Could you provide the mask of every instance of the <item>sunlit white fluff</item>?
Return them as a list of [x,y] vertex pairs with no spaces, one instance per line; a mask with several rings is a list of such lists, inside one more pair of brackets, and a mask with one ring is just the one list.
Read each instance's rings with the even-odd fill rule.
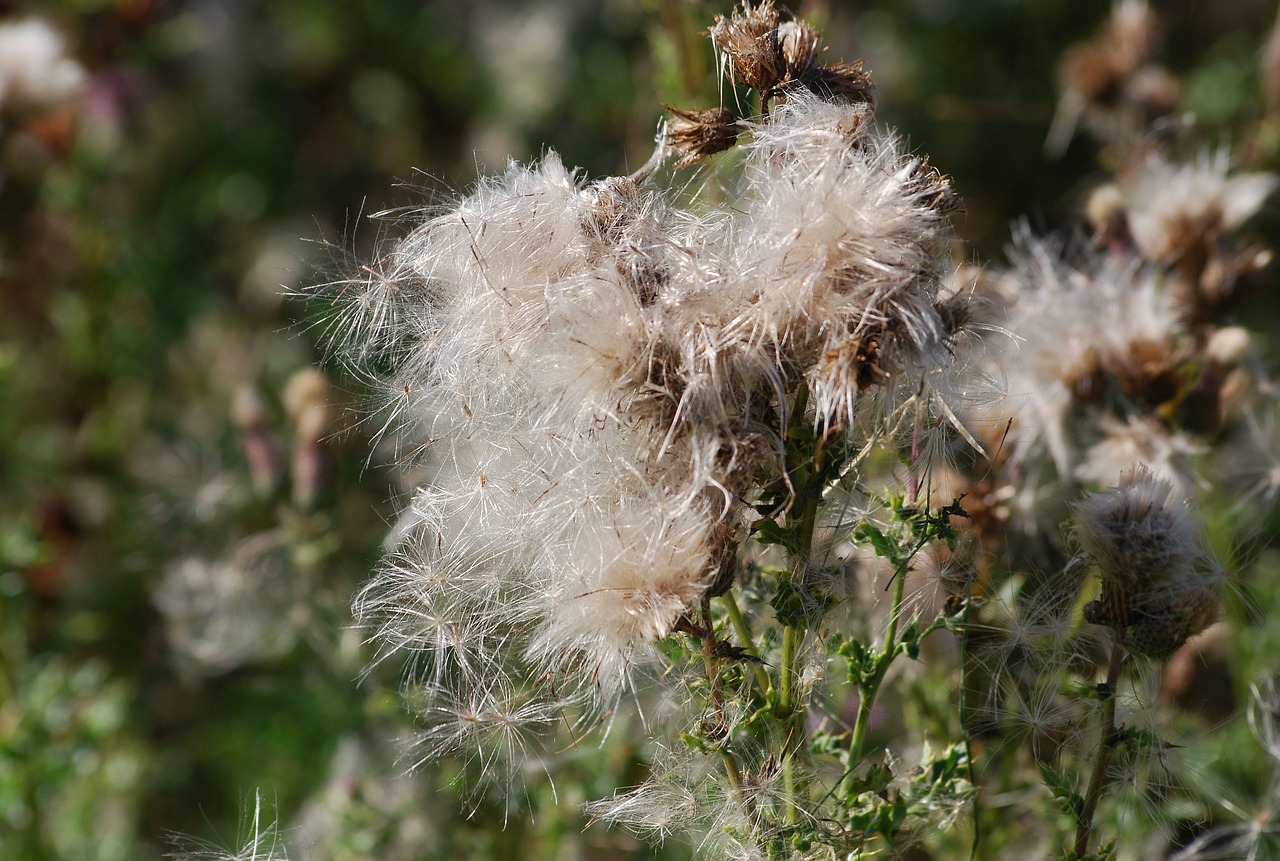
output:
[[1087,249],[1075,249],[1073,260],[1061,241],[1035,238],[1025,230],[1018,235],[1012,251],[1012,267],[1003,278],[1008,304],[1006,327],[1017,357],[1004,371],[1009,398],[992,410],[995,420],[1004,415],[1014,420],[1010,438],[1016,460],[1024,461],[1040,452],[1049,454],[1060,476],[1072,476],[1081,460],[1081,443],[1097,436],[1102,429],[1098,423],[1105,410],[1133,408],[1122,383],[1143,380],[1144,368],[1135,365],[1135,356],[1155,349],[1175,354],[1180,325],[1173,300],[1164,289],[1161,273],[1130,258],[1102,255]]
[[1148,154],[1124,188],[1130,232],[1144,256],[1152,260],[1176,260],[1194,243],[1233,231],[1256,213],[1276,188],[1277,177],[1269,173],[1234,173],[1229,150],[1222,148],[1202,152],[1192,160],[1178,161],[1158,153]]

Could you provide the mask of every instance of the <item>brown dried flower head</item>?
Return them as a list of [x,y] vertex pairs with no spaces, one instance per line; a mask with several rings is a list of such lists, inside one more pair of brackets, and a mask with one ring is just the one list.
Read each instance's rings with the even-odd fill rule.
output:
[[1064,88],[1078,91],[1089,100],[1110,100],[1123,83],[1151,58],[1157,39],[1157,21],[1145,0],[1125,0],[1116,6],[1105,30],[1092,40],[1073,47],[1064,54],[1059,69],[1059,78]]
[[668,144],[683,156],[674,164],[676,168],[686,167],[714,154],[727,150],[736,143],[741,128],[736,118],[729,110],[722,108],[684,111],[664,104],[665,109],[676,118],[668,125],[665,138]]
[[727,61],[735,80],[761,92],[766,92],[774,88],[783,78],[786,72],[786,62],[778,39],[779,14],[772,0],[751,8],[744,3],[742,10],[735,10],[728,19],[719,16],[709,32],[712,41],[722,53],[722,62]]
[[870,72],[863,68],[863,62],[860,60],[854,63],[838,63],[813,68],[796,80],[823,100],[848,103],[872,103],[874,99],[874,88]]

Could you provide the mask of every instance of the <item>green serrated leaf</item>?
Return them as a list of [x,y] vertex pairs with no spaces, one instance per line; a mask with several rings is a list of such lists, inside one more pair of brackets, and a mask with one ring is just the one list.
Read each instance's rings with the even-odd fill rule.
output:
[[802,548],[799,524],[783,527],[774,518],[763,518],[755,522],[753,527],[756,540],[763,544],[781,546],[793,557],[802,556],[806,548]]

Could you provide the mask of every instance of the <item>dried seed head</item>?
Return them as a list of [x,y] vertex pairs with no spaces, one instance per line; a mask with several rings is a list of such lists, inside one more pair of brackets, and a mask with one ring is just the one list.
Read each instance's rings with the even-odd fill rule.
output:
[[801,20],[783,22],[778,28],[778,37],[788,76],[797,79],[801,79],[814,70],[820,39],[820,32],[811,25]]
[[1201,153],[1193,159],[1182,161],[1172,159],[1158,152],[1149,153],[1126,178],[1121,190],[1125,193],[1130,225],[1138,248],[1147,259],[1176,262],[1238,228],[1259,211],[1280,182],[1274,174],[1264,172],[1242,173],[1235,170],[1230,153],[1225,148]]
[[1078,127],[1083,124],[1103,143],[1120,144],[1144,134],[1154,120],[1166,116],[1176,108],[1180,93],[1177,80],[1166,70],[1151,62],[1158,39],[1157,20],[1147,0],[1117,0],[1106,29],[1089,41],[1074,46],[1064,53],[1057,70],[1061,96],[1046,146],[1049,152],[1061,155]]
[[1115,184],[1107,183],[1096,188],[1090,193],[1085,209],[1086,217],[1094,229],[1093,239],[1097,245],[1106,245],[1112,242],[1123,242],[1128,239],[1129,233],[1124,194]]
[[852,104],[874,102],[874,88],[870,72],[863,68],[863,64],[861,60],[854,63],[839,63],[814,68],[802,76],[797,76],[797,80],[809,90],[824,100]]
[[1081,403],[1100,402],[1118,389],[1129,401],[1155,410],[1178,397],[1191,372],[1186,351],[1175,338],[1156,339],[1139,336],[1108,350],[1090,346],[1082,352],[1076,364],[1063,379],[1076,401]]
[[1130,650],[1145,656],[1160,659],[1169,657],[1191,637],[1206,629],[1217,620],[1221,606],[1217,593],[1212,588],[1202,587],[1172,598],[1166,603],[1144,608],[1144,612],[1138,614],[1126,633],[1126,640]]
[[942,215],[950,214],[959,208],[960,202],[952,184],[951,178],[929,164],[928,157],[924,156],[914,167],[913,183],[914,187],[913,191],[919,204]]
[[672,113],[675,118],[668,126],[666,133],[666,142],[683,156],[675,163],[675,168],[682,168],[693,164],[711,155],[727,150],[735,144],[741,128],[733,114],[725,108],[685,111],[664,104],[665,109]]
[[1213,623],[1220,605],[1214,588],[1221,575],[1199,544],[1199,525],[1185,504],[1172,499],[1173,484],[1153,475],[1145,466],[1138,466],[1125,471],[1118,486],[1106,492],[1092,494],[1076,506],[1076,537],[1086,557],[1094,563],[1102,585],[1099,597],[1085,608],[1085,620],[1121,630],[1124,643],[1135,653],[1154,658],[1168,657],[1188,638]]
[[781,81],[786,73],[787,65],[782,53],[778,36],[779,15],[772,0],[767,1],[757,6],[735,10],[729,19],[719,16],[709,32],[712,41],[729,63],[734,79],[761,92],[768,92]]

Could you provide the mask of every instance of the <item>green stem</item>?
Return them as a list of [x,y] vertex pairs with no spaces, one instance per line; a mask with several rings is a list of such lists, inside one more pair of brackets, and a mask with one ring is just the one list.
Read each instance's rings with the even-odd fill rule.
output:
[[795,761],[799,751],[797,740],[798,724],[794,698],[795,661],[803,631],[794,626],[784,626],[783,635],[778,697],[776,706],[783,736],[782,742],[784,790],[787,801],[785,819],[787,825],[794,825],[798,820],[798,808],[796,800],[799,795],[798,778]]
[[718,718],[723,713],[723,697],[720,680],[720,671],[716,654],[716,638],[714,625],[710,609],[710,598],[704,594],[700,603],[700,611],[702,627],[703,657],[710,686],[712,704],[715,706]]
[[777,716],[785,721],[790,718],[794,706],[793,693],[794,660],[797,644],[797,628],[793,626],[785,626],[783,630],[779,687],[777,701]]
[[877,657],[872,673],[859,686],[859,706],[850,747],[850,769],[862,758],[866,736],[875,700],[890,666],[898,653],[896,638],[905,590],[905,571],[895,574],[891,611],[881,653]]
[[754,820],[754,811],[753,806],[742,790],[741,779],[737,762],[733,755],[725,749],[721,749],[720,753],[724,767],[727,781],[729,785],[730,794],[750,820]]
[[1104,705],[1099,747],[1082,809],[1079,816],[1075,838],[1074,851],[1077,857],[1083,858],[1087,852],[1093,821],[1106,777],[1107,770],[1116,739],[1116,712],[1117,688],[1125,652],[1120,640],[1120,632],[1116,631],[1104,691],[1106,698]]
[[[781,722],[784,788],[787,800],[786,821],[789,826],[797,823],[799,811],[797,801],[802,792],[795,760],[803,749],[803,716],[796,701],[797,661],[805,635],[804,627],[784,624],[782,633],[781,662],[775,714]],[[796,484],[794,488],[800,506],[796,551],[790,559],[790,576],[795,586],[802,587],[807,578],[812,552],[812,543],[823,489],[819,480],[823,464],[823,446],[820,440],[814,450],[812,461],[805,462],[793,456],[788,456],[787,473]],[[791,413],[788,418],[789,423],[804,421],[809,395],[808,386],[803,379],[799,382]]]
[[960,646],[959,717],[961,729],[965,740],[968,779],[973,790],[973,811],[972,815],[973,831],[969,857],[969,861],[977,861],[982,843],[982,812],[980,804],[981,794],[973,747],[973,737],[971,729],[971,706],[969,702],[968,687],[970,682],[969,669],[971,658],[970,646],[971,628],[969,624],[970,607],[972,603],[973,585],[971,580],[967,587],[963,612],[961,641]]
[[[892,577],[894,588],[886,632],[881,652],[877,657],[872,672],[859,685],[859,706],[850,747],[849,764],[850,773],[863,756],[865,739],[876,697],[891,664],[898,654],[897,636],[905,591],[905,581],[911,560],[924,544],[925,539],[921,538],[908,555],[897,561]],[[907,505],[914,507],[918,499],[919,486],[916,470],[920,454],[920,436],[919,417],[917,417],[911,452],[911,472],[908,487]]]
[[[751,658],[756,658],[753,636],[749,626],[738,605],[731,589],[720,596],[731,625],[739,641],[739,646],[745,655]],[[771,686],[770,680],[767,672],[762,664],[756,662],[754,672],[754,680],[762,697],[766,695]]]

